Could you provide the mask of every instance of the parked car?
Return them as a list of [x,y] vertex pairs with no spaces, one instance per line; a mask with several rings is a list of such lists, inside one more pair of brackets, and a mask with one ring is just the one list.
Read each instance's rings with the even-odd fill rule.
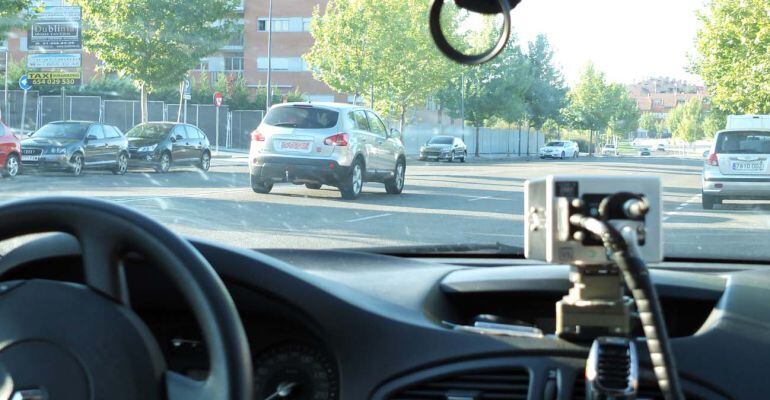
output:
[[607,156],[618,157],[619,155],[619,149],[615,145],[607,144],[602,149],[602,154],[603,156]]
[[153,168],[160,173],[166,173],[174,165],[194,165],[205,171],[209,171],[211,160],[211,152],[209,139],[201,130],[194,126],[182,123],[166,122],[148,122],[136,126],[125,133],[128,139],[130,156],[129,165],[133,167],[148,167]]
[[666,152],[667,150],[666,145],[663,143],[659,143],[656,148],[657,151],[662,152]]
[[539,156],[541,159],[550,158],[557,158],[561,159],[570,158],[578,158],[579,154],[579,149],[577,143],[570,141],[553,141],[548,143],[543,147],[539,149]]
[[731,129],[721,131],[717,133],[712,149],[704,166],[702,176],[702,205],[704,209],[710,209],[728,199],[765,200],[770,200],[770,133],[770,129]]
[[270,193],[275,182],[288,182],[302,184],[311,189],[319,189],[323,184],[338,187],[344,199],[355,199],[360,195],[364,182],[384,182],[387,193],[400,194],[404,187],[406,164],[405,149],[398,130],[388,130],[378,115],[371,110],[357,106],[345,104],[315,103],[286,103],[272,107],[258,127],[252,133],[249,162],[251,185],[256,193]]
[[60,121],[46,124],[27,138],[21,141],[21,158],[24,169],[29,167],[39,169],[68,171],[77,176],[81,175],[85,168],[106,168],[119,175],[125,174],[128,166],[128,143],[125,137],[119,129],[113,126],[90,121]]
[[0,152],[0,174],[4,177],[14,177],[20,173],[21,169],[21,152],[20,141],[13,130],[5,125],[0,123]]
[[705,150],[702,155],[703,157],[704,158],[708,158],[710,154],[710,150]]
[[649,148],[643,147],[644,148],[640,148],[638,154],[640,156],[651,156],[651,151]]
[[467,155],[467,147],[461,138],[457,138],[452,136],[445,136],[435,136],[428,140],[425,145],[420,147],[420,160],[423,161],[430,159],[436,159],[437,161],[444,160],[451,162],[458,160],[461,162],[465,162]]

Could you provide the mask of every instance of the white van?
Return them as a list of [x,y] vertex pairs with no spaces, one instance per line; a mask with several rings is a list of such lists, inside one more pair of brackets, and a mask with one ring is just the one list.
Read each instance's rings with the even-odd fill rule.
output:
[[729,115],[727,119],[726,129],[770,129],[770,115]]

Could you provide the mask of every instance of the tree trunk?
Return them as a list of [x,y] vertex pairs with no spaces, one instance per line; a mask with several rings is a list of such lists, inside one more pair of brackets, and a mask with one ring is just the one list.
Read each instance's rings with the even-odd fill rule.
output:
[[517,122],[517,135],[518,143],[517,156],[520,157],[521,155],[521,121]]
[[480,156],[480,128],[478,124],[474,124],[475,126],[475,156],[478,157]]
[[589,136],[589,147],[588,151],[590,157],[591,156],[593,155],[594,142],[594,139],[593,130],[591,130]]
[[508,125],[508,134],[506,137],[506,157],[510,157],[510,141],[512,134],[512,125],[510,122]]
[[527,149],[527,158],[529,158],[530,154],[530,145],[531,127],[529,123],[527,125],[527,141],[526,145]]
[[405,106],[401,108],[399,124],[399,130],[401,133],[403,139],[403,131],[405,123],[405,118],[406,108]]
[[144,123],[148,122],[148,111],[147,98],[146,83],[141,81],[140,88],[140,104],[141,122]]

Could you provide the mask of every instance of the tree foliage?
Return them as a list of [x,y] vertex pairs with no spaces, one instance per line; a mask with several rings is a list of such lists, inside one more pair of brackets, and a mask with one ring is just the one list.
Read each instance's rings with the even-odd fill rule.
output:
[[[610,134],[624,133],[636,129],[639,117],[635,102],[629,98],[628,93],[622,85],[607,82],[603,73],[597,70],[593,64],[589,63],[585,68],[577,84],[571,88],[567,95],[568,104],[562,111],[562,116],[572,128],[582,130],[589,130],[593,138],[593,132],[602,132],[608,130]],[[593,139],[590,140],[593,148]],[[591,147],[588,152],[592,152]]]
[[528,63],[529,81],[529,86],[524,95],[527,107],[527,118],[535,128],[540,129],[548,119],[559,119],[561,110],[565,103],[566,89],[561,71],[553,63],[553,52],[546,36],[540,33],[534,41],[529,43],[526,58]]
[[[708,113],[704,110],[702,101],[697,98],[692,98],[686,102],[675,107],[667,116],[666,123],[674,138],[682,140],[686,142],[693,142],[706,137],[704,126]],[[710,118],[709,125],[710,130],[713,126],[714,122]]]
[[30,6],[30,0],[0,0],[0,35],[4,40],[8,33],[13,29],[22,26],[25,21],[24,11]]
[[142,105],[142,121],[146,120],[146,93],[154,89],[177,86],[189,71],[199,63],[200,59],[219,49],[239,28],[235,23],[237,15],[235,11],[237,0],[73,0],[82,7],[84,22],[84,48],[106,63],[106,70],[116,72],[133,80],[140,89]]
[[387,113],[392,108],[404,124],[405,110],[424,102],[426,98],[441,88],[456,72],[457,68],[438,53],[430,37],[425,19],[428,12],[429,3],[422,0],[384,0],[373,2],[366,0],[330,0],[324,13],[318,6],[314,11],[311,28],[314,44],[305,58],[315,77],[337,91],[369,97],[373,88],[378,109]]
[[640,128],[650,133],[658,133],[657,130],[658,119],[654,115],[650,113],[645,113],[640,116],[638,124]]
[[707,4],[707,10],[699,14],[701,26],[697,34],[696,46],[698,55],[694,58],[693,70],[702,77],[709,90],[714,106],[729,113],[738,114],[770,114],[770,16],[767,0],[710,0]]

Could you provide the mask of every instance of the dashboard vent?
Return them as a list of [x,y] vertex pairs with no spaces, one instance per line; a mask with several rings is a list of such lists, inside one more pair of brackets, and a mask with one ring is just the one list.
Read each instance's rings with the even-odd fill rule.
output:
[[[664,400],[664,397],[660,393],[657,383],[652,380],[641,380],[636,397],[637,400]],[[572,400],[586,400],[586,385],[582,376],[578,376],[575,383],[572,394],[570,398]],[[684,397],[688,400],[705,400],[705,397],[700,396],[690,392],[686,392]]]
[[390,396],[388,400],[523,400],[527,399],[530,379],[528,371],[522,368],[506,368],[469,371],[451,375],[447,375],[416,383],[401,390],[395,394]]

